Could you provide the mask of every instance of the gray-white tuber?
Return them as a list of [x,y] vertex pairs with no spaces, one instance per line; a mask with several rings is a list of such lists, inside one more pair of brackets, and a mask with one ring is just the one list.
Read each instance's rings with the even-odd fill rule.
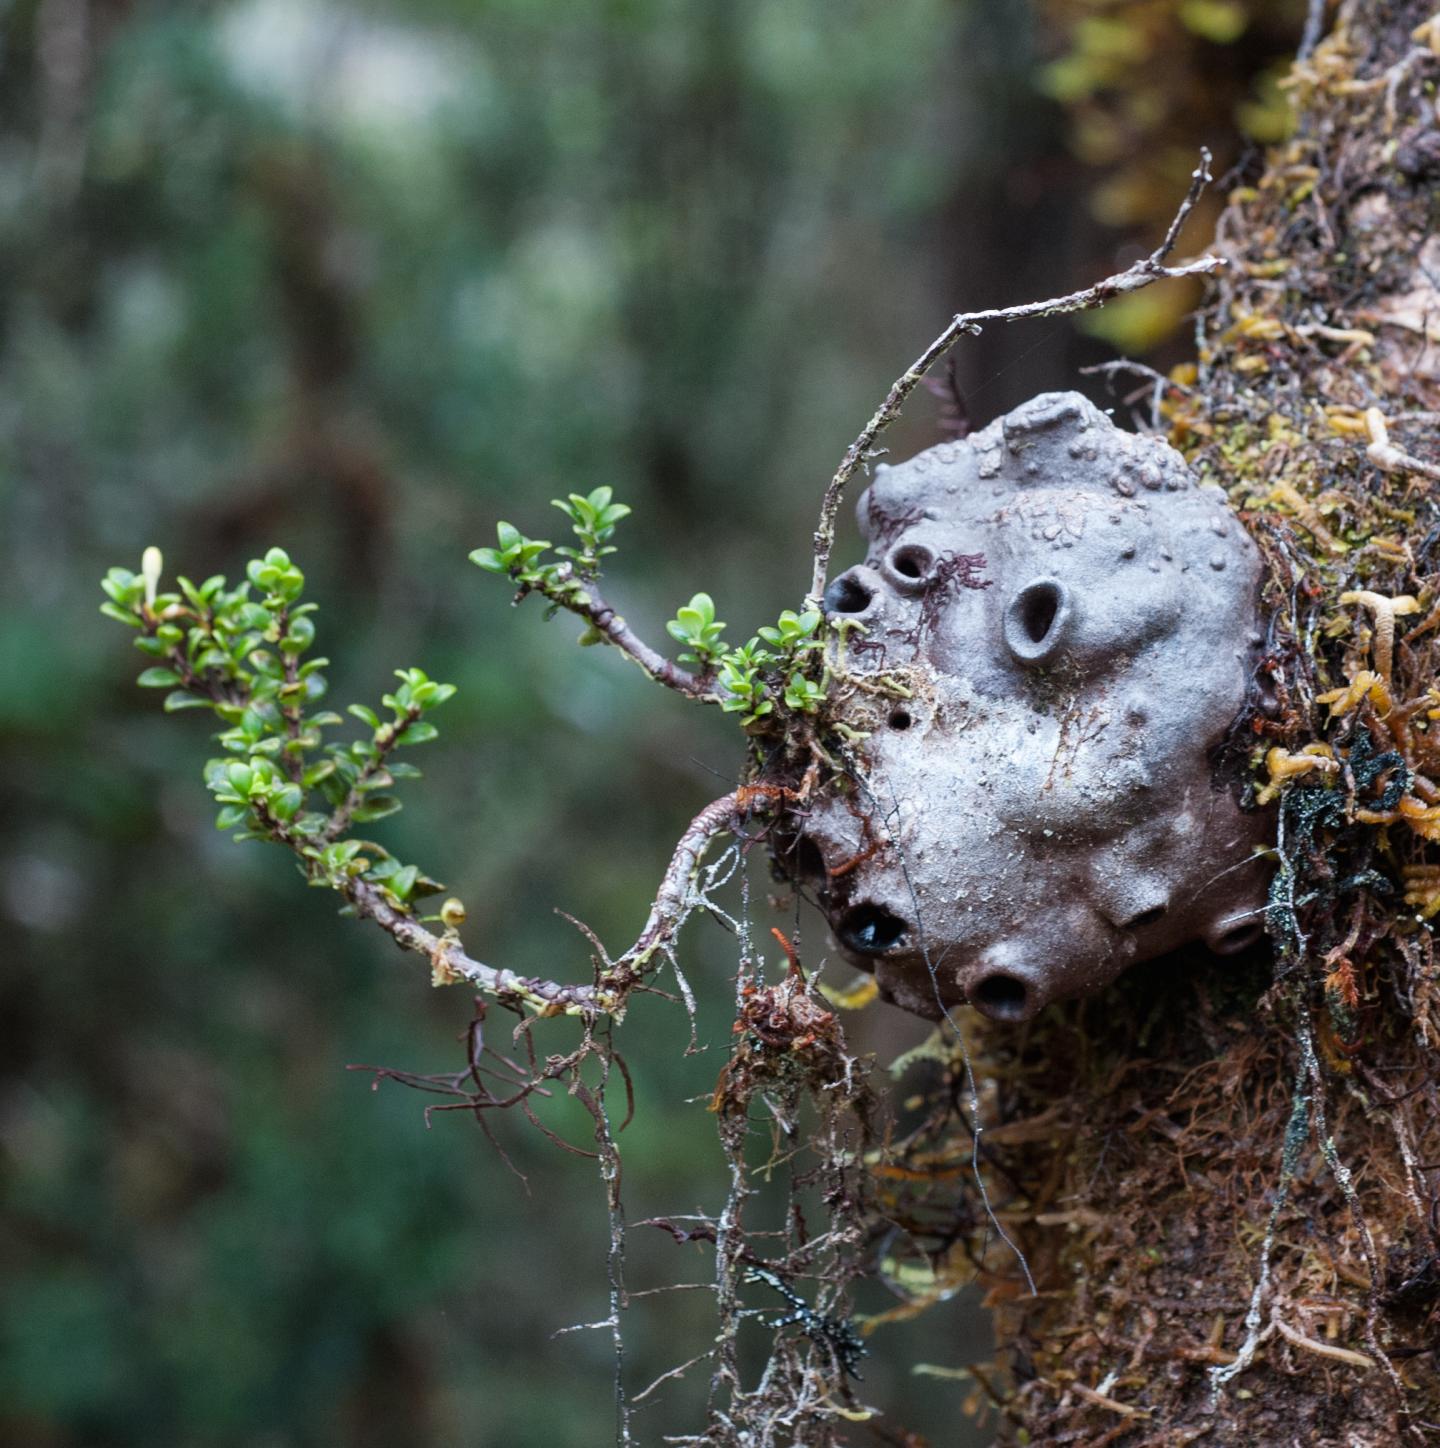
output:
[[898,466],[882,467],[857,506],[869,556],[831,582],[824,599],[831,624],[848,625],[837,675],[867,736],[855,746],[853,786],[813,807],[793,855],[850,960],[875,972],[883,996],[928,1018],[965,1001],[997,1020],[1025,1020],[1053,1000],[1102,988],[1126,967],[1200,938],[1218,952],[1236,951],[1259,935],[1266,872],[1255,851],[1269,836],[1265,814],[1241,809],[1237,787],[1218,774],[1214,755],[1245,704],[1258,659],[1260,555],[1218,488],[1200,483],[1179,455],[1159,438],[1125,433],[1078,393],[1040,395],[968,439],[935,447]]

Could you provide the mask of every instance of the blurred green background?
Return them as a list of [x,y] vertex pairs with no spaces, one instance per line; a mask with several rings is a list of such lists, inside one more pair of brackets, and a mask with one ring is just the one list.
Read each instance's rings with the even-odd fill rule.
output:
[[[603,1195],[590,1164],[560,1153],[517,1119],[496,1126],[529,1191],[463,1115],[423,1122],[421,1097],[344,1070],[352,1062],[437,1072],[458,1066],[468,1000],[298,882],[287,858],[216,834],[199,774],[209,743],[196,715],[166,718],[132,680],[144,661],[96,610],[102,571],[159,543],[172,570],[239,575],[247,558],[278,542],[307,569],[336,702],[377,701],[394,666],[414,664],[461,686],[389,839],[468,902],[467,945],[485,960],[543,974],[582,975],[588,953],[555,905],[627,944],[682,824],[732,779],[743,755],[738,730],[657,690],[612,652],[574,649],[575,623],[520,609],[464,558],[502,518],[554,537],[550,497],[607,483],[632,507],[607,589],[649,638],[693,590],[709,589],[739,639],[800,600],[821,485],[891,380],[956,309],[1031,299],[1085,284],[1152,244],[1203,139],[1228,145],[1234,104],[1264,105],[1253,83],[1285,48],[1293,6],[1012,0],[210,0],[0,0],[0,918],[0,1442],[28,1445],[590,1445],[609,1441],[611,1367],[603,1334],[554,1331],[605,1316]],[[684,1016],[659,1003],[634,1011],[621,1040],[638,1079],[638,1117],[623,1139],[631,1218],[715,1208],[725,1183],[706,1098],[723,1058],[734,942],[701,920],[685,937],[708,1052],[687,1056]],[[1076,369],[1166,331],[1152,314],[1082,332],[1066,321],[990,331],[962,353],[957,375],[978,424],[1043,387],[1091,385]],[[986,1351],[974,1304],[962,1300],[875,1341],[862,1396],[937,1445],[963,1443],[962,1385],[909,1376],[916,1360],[956,1366]],[[627,1315],[632,1389],[706,1346],[713,1329],[704,1292],[642,1298]],[[709,1249],[632,1234],[632,1289],[707,1278]],[[642,1410],[640,1441],[695,1428],[707,1370]],[[919,1025],[879,1007],[857,1030],[885,1058],[918,1037]],[[890,442],[902,454],[937,440],[938,403],[918,397]]]

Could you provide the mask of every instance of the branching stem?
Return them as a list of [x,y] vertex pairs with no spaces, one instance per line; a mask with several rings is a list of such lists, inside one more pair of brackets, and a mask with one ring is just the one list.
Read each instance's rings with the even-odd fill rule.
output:
[[[380,885],[352,875],[335,886],[361,916],[373,920],[403,948],[414,951],[497,999],[520,1002],[544,1014],[601,1015],[623,1009],[628,990],[649,971],[657,955],[667,952],[697,902],[696,875],[711,843],[720,835],[737,827],[759,802],[785,793],[777,787],[751,785],[717,799],[698,814],[680,838],[655,897],[645,927],[633,946],[615,961],[602,960],[595,982],[566,983],[522,975],[472,959],[454,939],[437,936],[410,914],[398,908]],[[271,820],[266,822],[273,838],[298,850],[307,843]]]
[[384,768],[388,757],[403,740],[405,733],[420,717],[422,711],[412,706],[403,717],[377,731],[374,742],[378,752],[361,770],[344,801],[335,808],[328,822],[317,838],[315,843],[326,844],[340,838],[350,826],[352,814],[363,802],[367,786]]

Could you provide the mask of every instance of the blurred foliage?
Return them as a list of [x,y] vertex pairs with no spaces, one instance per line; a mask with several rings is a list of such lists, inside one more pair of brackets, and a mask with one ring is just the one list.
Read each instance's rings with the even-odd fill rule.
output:
[[[1104,225],[1126,230],[1140,247],[1167,224],[1203,143],[1215,154],[1217,177],[1231,170],[1246,143],[1266,144],[1281,139],[1289,126],[1290,106],[1276,83],[1290,61],[1307,6],[1301,0],[1042,0],[1055,54],[1039,72],[1040,87],[1066,110],[1067,142],[1077,158],[1101,174],[1089,197],[1090,212]],[[1175,333],[1183,317],[1196,306],[1200,292],[1197,284],[1141,292],[1085,319],[1081,326],[1124,352],[1141,353]],[[1188,245],[1197,249],[1212,227],[1225,198],[1224,185],[1204,200]]]
[[[1031,89],[1035,18],[1027,4],[848,0],[210,0],[14,0],[0,9],[0,753],[6,967],[0,978],[0,1438],[29,1445],[594,1444],[609,1421],[608,1347],[594,1332],[551,1338],[557,1327],[604,1316],[604,1196],[588,1167],[521,1128],[502,1139],[527,1189],[461,1116],[424,1122],[421,1097],[344,1071],[353,1062],[438,1071],[457,1063],[465,1004],[299,884],[280,852],[236,848],[213,828],[200,770],[214,746],[196,717],[159,718],[94,605],[104,568],[157,542],[199,576],[229,572],[276,539],[304,560],[330,626],[331,681],[340,697],[376,697],[400,658],[459,685],[413,808],[381,828],[398,856],[425,859],[469,905],[468,940],[497,965],[583,973],[587,948],[551,908],[562,904],[610,940],[631,938],[678,829],[738,766],[734,724],[658,692],[606,650],[574,651],[568,627],[509,612],[465,560],[505,516],[538,516],[549,498],[611,486],[637,508],[609,588],[650,639],[701,581],[742,638],[800,601],[819,487],[887,384],[955,308],[1050,294],[1109,271],[1115,238],[1083,217],[1053,111]],[[684,1015],[659,1002],[632,1012],[639,1112],[622,1141],[633,1218],[719,1201],[721,1161],[705,1110],[719,1056],[688,1055]],[[1062,322],[969,343],[956,375],[982,419],[1104,354]],[[941,1442],[955,1442],[955,1398],[912,1390],[911,1361],[966,1361],[965,1318],[939,1351],[939,1315],[874,1339],[865,1392]],[[705,1347],[705,1293],[637,1300],[628,1329],[636,1382]],[[686,936],[704,1043],[728,1031],[733,943],[699,923]],[[706,1278],[703,1250],[634,1233],[632,1288]],[[643,1441],[693,1419],[697,1388],[680,1383],[639,1421]],[[917,1024],[883,1011],[867,1028],[886,1055],[915,1037]],[[917,405],[891,442],[901,452],[933,440],[933,414]],[[581,1132],[579,1110],[559,1099],[546,1124]]]

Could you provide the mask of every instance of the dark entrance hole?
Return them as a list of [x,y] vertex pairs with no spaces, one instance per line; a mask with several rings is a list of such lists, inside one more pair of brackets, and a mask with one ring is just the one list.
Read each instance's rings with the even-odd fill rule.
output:
[[843,944],[848,948],[862,954],[883,954],[897,944],[907,932],[906,922],[880,906],[866,903],[856,906],[847,912],[840,924],[838,933]]

